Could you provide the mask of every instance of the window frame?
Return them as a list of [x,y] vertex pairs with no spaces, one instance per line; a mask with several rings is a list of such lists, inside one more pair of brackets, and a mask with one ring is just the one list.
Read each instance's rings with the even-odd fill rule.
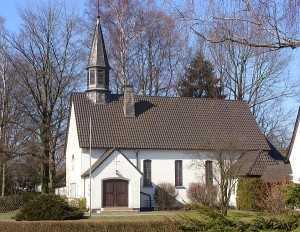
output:
[[152,160],[146,159],[148,160],[143,160],[143,186],[146,187],[152,187]]
[[89,70],[89,85],[91,86],[95,86],[96,84],[96,70],[92,68],[92,69]]
[[96,82],[97,80],[96,84],[99,85],[103,85],[104,83],[105,73],[103,69],[97,69],[97,76],[96,80],[97,78]]
[[183,185],[183,177],[182,164],[182,160],[175,160],[175,187],[182,187]]
[[207,186],[213,186],[213,161],[209,160],[206,160],[205,163],[205,182]]

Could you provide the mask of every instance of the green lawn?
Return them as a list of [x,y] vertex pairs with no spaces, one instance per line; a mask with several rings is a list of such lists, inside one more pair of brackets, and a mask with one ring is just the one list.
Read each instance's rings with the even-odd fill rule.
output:
[[3,220],[1,221],[6,220],[13,220],[12,217],[14,217],[17,213],[19,211],[10,211],[12,212],[0,213],[0,221]]
[[[193,211],[169,211],[171,212],[163,215],[135,215],[137,214],[122,216],[94,216],[90,218],[85,219],[85,220],[106,221],[141,221],[145,220],[145,221],[149,220],[162,221],[167,217],[175,217],[178,215],[183,215],[194,218],[197,217],[197,212]],[[245,211],[233,210],[229,210],[228,213],[228,217],[234,219],[238,219],[242,221],[250,221],[254,219],[255,217],[264,215],[260,212]],[[12,220],[12,217],[14,217],[18,211],[11,211],[13,212],[1,213],[0,214],[0,220]]]

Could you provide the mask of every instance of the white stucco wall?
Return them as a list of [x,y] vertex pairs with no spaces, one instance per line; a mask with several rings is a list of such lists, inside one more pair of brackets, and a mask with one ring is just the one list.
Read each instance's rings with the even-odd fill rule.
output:
[[74,107],[72,103],[71,110],[70,119],[68,131],[68,137],[66,146],[66,196],[74,198],[81,197],[81,192],[82,188],[81,183],[81,150],[83,150],[79,147],[79,143],[77,133],[77,129],[74,112]]
[[[121,153],[116,150],[92,173],[92,209],[98,209],[102,208],[102,194],[103,180],[110,179],[122,179],[128,181],[128,207],[133,208],[146,207],[145,202],[150,198],[140,192],[152,195],[152,202],[156,185],[163,182],[175,184],[175,160],[182,160],[183,185],[177,188],[179,194],[177,198],[178,203],[185,203],[189,201],[187,194],[187,190],[190,184],[194,182],[201,182],[205,183],[205,170],[203,166],[200,168],[191,167],[195,162],[196,157],[204,163],[207,158],[209,153],[204,151],[167,150],[143,149],[139,150],[133,149],[120,149]],[[72,104],[66,152],[66,190],[68,198],[74,198],[85,197],[89,207],[90,201],[89,187],[90,183],[89,178],[85,179],[81,178],[82,173],[89,169],[90,165],[90,152],[88,148],[80,148],[77,133],[77,129],[74,114],[74,108]],[[143,161],[148,159],[152,160],[151,165],[152,181],[153,187],[143,187],[143,176],[139,173],[143,172]],[[105,153],[107,149],[92,149],[91,156],[91,165],[95,162]],[[117,157],[118,166],[114,161]],[[120,174],[115,174],[117,169]],[[127,158],[123,158],[123,153]],[[138,172],[136,168],[141,171]],[[233,201],[234,203],[235,195]]]
[[300,131],[299,126],[298,124],[298,128],[295,128],[296,132],[295,138],[290,155],[290,162],[292,170],[293,179],[291,180],[295,183],[300,183],[300,170],[299,166],[300,162]]
[[[92,186],[91,190],[92,200],[92,209],[98,209],[103,208],[102,202],[103,188],[103,181],[109,179],[119,179],[128,181],[128,208],[140,208],[140,185],[141,173],[118,151],[114,151],[92,174]],[[90,200],[89,189],[89,178],[85,179],[86,190],[85,196],[89,205]],[[115,162],[117,159],[117,163]]]

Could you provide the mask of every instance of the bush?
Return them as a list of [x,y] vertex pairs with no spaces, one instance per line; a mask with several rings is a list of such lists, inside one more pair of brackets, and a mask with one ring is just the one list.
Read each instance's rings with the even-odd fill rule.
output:
[[204,205],[204,206],[213,207],[217,205],[217,202],[218,190],[216,186],[208,186],[202,183],[191,183],[188,188],[187,191],[187,196],[191,201],[195,201]]
[[86,198],[78,198],[70,200],[69,199],[69,204],[71,207],[78,208],[84,212],[88,211],[87,210],[87,205]]
[[197,213],[197,217],[194,216],[190,217],[184,215],[180,215],[174,219],[169,219],[173,224],[177,226],[181,231],[209,231],[213,232],[218,231],[245,231],[248,225],[242,222],[238,221],[234,221],[227,218],[217,211],[209,208],[200,204],[194,204],[193,207]]
[[155,190],[154,199],[156,204],[156,208],[159,210],[169,210],[175,207],[176,198],[178,194],[178,192],[173,184],[164,182],[166,183],[162,183],[158,184]]
[[300,208],[300,184],[298,184],[290,183],[283,187],[284,200],[287,206],[293,209],[296,208]]
[[293,215],[289,215],[279,218],[271,217],[273,218],[263,218],[261,217],[254,220],[249,227],[249,231],[256,231],[267,230],[286,231],[291,231],[295,229],[299,226],[299,219],[297,216]]
[[286,212],[286,206],[284,200],[283,187],[287,184],[281,183],[264,183],[261,190],[260,194],[260,198],[259,205],[261,209],[265,211],[274,213],[279,214]]
[[1,232],[21,232],[28,231],[47,232],[51,231],[58,232],[81,232],[85,231],[94,232],[111,232],[144,231],[142,232],[170,231],[175,232],[180,231],[175,227],[171,224],[163,221],[117,221],[119,220],[111,221],[105,221],[82,220],[78,221],[36,221],[28,223],[28,222],[2,221],[0,223]]
[[271,218],[260,217],[255,219],[251,222],[243,222],[236,219],[229,219],[225,217],[220,213],[215,210],[210,209],[200,204],[194,204],[194,208],[197,213],[197,217],[194,216],[190,217],[183,215],[179,215],[175,218],[170,218],[169,221],[175,225],[179,229],[183,231],[209,231],[213,232],[218,231],[235,232],[264,231],[291,231],[299,227],[299,216],[293,215],[285,215],[282,217],[269,217]]
[[38,197],[34,199],[24,206],[16,216],[15,219],[18,221],[25,220],[25,221],[48,220],[74,220],[78,219],[83,218],[83,211],[78,208],[73,207],[69,206],[66,199],[54,194],[43,194]]
[[258,210],[260,209],[259,204],[259,196],[261,192],[262,185],[263,183],[261,179],[255,178],[241,178],[238,180],[237,193],[237,197],[236,202],[237,204],[237,208],[241,210]]

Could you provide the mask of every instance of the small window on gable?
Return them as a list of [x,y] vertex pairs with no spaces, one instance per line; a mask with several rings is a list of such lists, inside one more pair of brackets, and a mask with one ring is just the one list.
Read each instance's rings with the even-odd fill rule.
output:
[[152,186],[151,175],[151,160],[144,160],[143,163],[144,175],[143,179],[144,183],[144,186]]
[[98,69],[97,72],[98,72],[97,75],[97,85],[103,85],[104,81],[104,70],[100,69]]
[[89,79],[90,83],[88,84],[92,85],[95,85],[95,74],[96,74],[94,69],[90,69],[89,72]]
[[175,160],[175,186],[182,186],[183,184],[182,168],[182,161],[180,160]]
[[74,171],[75,165],[75,158],[73,153],[72,158],[72,171]]
[[206,185],[208,186],[212,186],[213,184],[213,170],[212,161],[205,161],[205,175]]

